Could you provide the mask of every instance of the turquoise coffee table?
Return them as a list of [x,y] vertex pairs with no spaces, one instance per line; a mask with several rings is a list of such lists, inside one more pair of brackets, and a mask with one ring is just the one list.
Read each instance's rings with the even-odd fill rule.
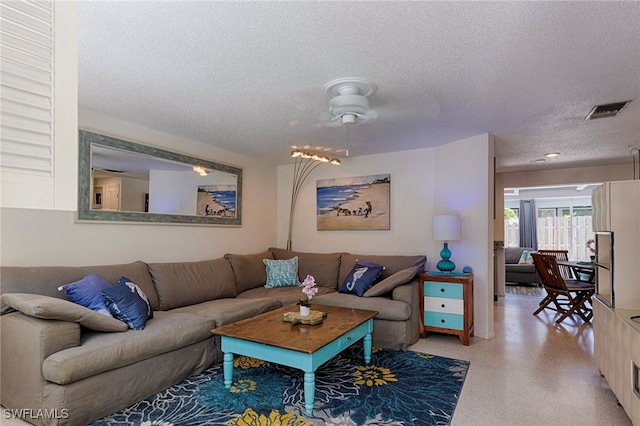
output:
[[293,324],[282,320],[284,313],[297,311],[299,306],[291,305],[212,330],[212,334],[221,335],[221,345],[224,356],[224,384],[229,389],[232,383],[234,354],[247,356],[299,369],[304,372],[304,389],[305,411],[310,414],[313,410],[315,387],[315,372],[318,367],[345,349],[363,338],[364,360],[367,364],[371,360],[373,317],[379,312],[321,305],[312,305],[312,310],[326,312],[327,316],[321,324],[313,325]]

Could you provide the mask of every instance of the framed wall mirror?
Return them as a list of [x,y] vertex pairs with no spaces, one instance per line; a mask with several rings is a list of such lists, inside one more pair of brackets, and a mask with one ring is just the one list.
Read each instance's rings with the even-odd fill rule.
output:
[[242,169],[219,163],[147,146],[86,131],[79,130],[79,168],[78,221],[150,222],[154,223],[240,226],[242,201]]

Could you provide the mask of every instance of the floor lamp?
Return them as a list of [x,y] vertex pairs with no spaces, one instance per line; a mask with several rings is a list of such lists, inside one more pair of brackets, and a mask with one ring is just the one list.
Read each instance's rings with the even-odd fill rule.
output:
[[461,224],[460,217],[456,215],[437,215],[432,217],[432,232],[434,240],[444,240],[444,246],[440,253],[441,259],[436,266],[439,270],[445,273],[449,273],[455,269],[455,264],[450,260],[451,252],[448,247],[448,241],[459,240],[461,235]]
[[289,220],[287,246],[287,250],[292,250],[292,234],[293,220],[296,202],[301,188],[309,175],[317,168],[324,164],[341,165],[340,159],[334,158],[331,159],[325,155],[307,152],[306,151],[294,150],[290,155],[295,159],[293,177],[293,181]]

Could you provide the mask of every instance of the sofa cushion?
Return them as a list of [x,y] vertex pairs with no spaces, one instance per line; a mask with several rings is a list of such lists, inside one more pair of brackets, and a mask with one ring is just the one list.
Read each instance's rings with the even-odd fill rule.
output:
[[383,297],[377,297],[365,298],[350,294],[335,292],[321,295],[314,298],[313,301],[319,304],[344,307],[378,311],[378,315],[375,316],[376,319],[380,319],[396,321],[405,321],[409,319],[411,315],[411,306],[407,303],[403,301],[390,299]]
[[298,278],[298,257],[294,256],[293,258],[285,260],[274,260],[264,259],[263,262],[266,267],[267,280],[265,286],[267,288],[287,287],[294,286],[299,286],[300,282]]
[[524,250],[531,252],[535,250],[529,247],[506,247],[504,251],[505,257],[505,264],[518,264],[518,263]]
[[160,310],[166,310],[220,298],[233,297],[237,295],[234,276],[229,262],[223,258],[196,262],[160,263],[148,264],[158,296]]
[[148,321],[144,330],[138,331],[132,330],[122,333],[86,333],[82,335],[81,345],[54,353],[45,359],[42,366],[42,372],[45,379],[56,384],[65,385],[95,375],[121,367],[184,347],[211,337],[211,330],[214,326],[213,320],[197,315],[183,313],[155,312],[154,318]]
[[360,255],[345,253],[342,257],[339,274],[339,281],[343,282],[355,264],[356,260],[360,260],[379,264],[385,267],[378,279],[383,280],[401,270],[411,267],[417,268],[418,273],[423,272],[426,261],[426,256],[418,255]]
[[[83,278],[88,273],[80,268],[72,267],[50,266],[31,267],[9,266],[2,266],[0,269],[0,290],[3,294],[8,293],[25,293],[42,295],[60,299],[67,300],[66,294],[57,290],[59,286],[74,282]],[[15,310],[4,303],[0,307],[0,313],[3,314]]]
[[363,295],[363,297],[371,297],[380,296],[389,293],[396,287],[412,280],[415,276],[417,272],[417,267],[410,267],[397,272],[382,280],[376,283],[368,290]]
[[280,301],[272,298],[260,298],[252,299],[235,298],[231,299],[219,299],[183,307],[172,310],[171,312],[197,314],[210,319],[214,321],[215,327],[219,327],[252,317],[256,315],[276,309],[281,307]]
[[[298,256],[298,278],[300,282],[308,275],[313,276],[318,286],[338,289],[338,275],[340,267],[342,253],[311,253],[299,252],[277,248],[268,248],[273,253],[274,259],[283,260]],[[352,264],[349,269],[353,266]]]
[[505,264],[505,272],[509,272],[528,273],[534,274],[536,272],[535,265],[533,264],[519,264],[515,263],[517,264]]
[[380,275],[384,268],[384,266],[378,264],[362,261],[356,261],[355,265],[342,283],[338,291],[342,293],[354,294],[360,297],[370,288]]
[[104,300],[113,317],[125,323],[130,328],[136,330],[143,330],[147,320],[153,318],[153,313],[146,296],[138,286],[126,277],[121,277],[115,285],[103,290],[102,293]]
[[[246,299],[255,298],[271,298],[279,301],[282,306],[299,303],[298,302],[303,295],[302,291],[302,287],[284,287],[269,289],[263,287],[251,289],[238,294],[238,298]],[[312,298],[311,303],[315,303],[317,296],[337,291],[327,287],[316,287],[318,293]]]
[[273,254],[269,251],[260,253],[247,255],[233,254],[225,254],[225,258],[231,265],[235,278],[236,288],[238,293],[253,288],[264,286],[266,282],[266,269],[262,259],[273,260]]
[[127,330],[127,325],[111,316],[107,316],[69,301],[42,295],[23,293],[6,293],[1,296],[1,302],[27,315],[38,318],[63,321],[76,322],[89,329],[102,332],[121,332]]
[[86,274],[81,280],[58,287],[58,291],[63,291],[70,301],[107,316],[112,316],[106,305],[101,292],[112,286],[105,279],[95,274]]

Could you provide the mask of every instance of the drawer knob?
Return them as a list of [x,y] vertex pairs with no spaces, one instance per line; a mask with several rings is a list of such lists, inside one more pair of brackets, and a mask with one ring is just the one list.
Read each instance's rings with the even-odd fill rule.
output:
[[445,320],[443,319],[441,319],[441,323],[445,323]]
[[441,307],[444,308],[445,308],[445,304],[441,304]]
[[441,292],[445,292],[445,289],[443,288],[440,289]]

